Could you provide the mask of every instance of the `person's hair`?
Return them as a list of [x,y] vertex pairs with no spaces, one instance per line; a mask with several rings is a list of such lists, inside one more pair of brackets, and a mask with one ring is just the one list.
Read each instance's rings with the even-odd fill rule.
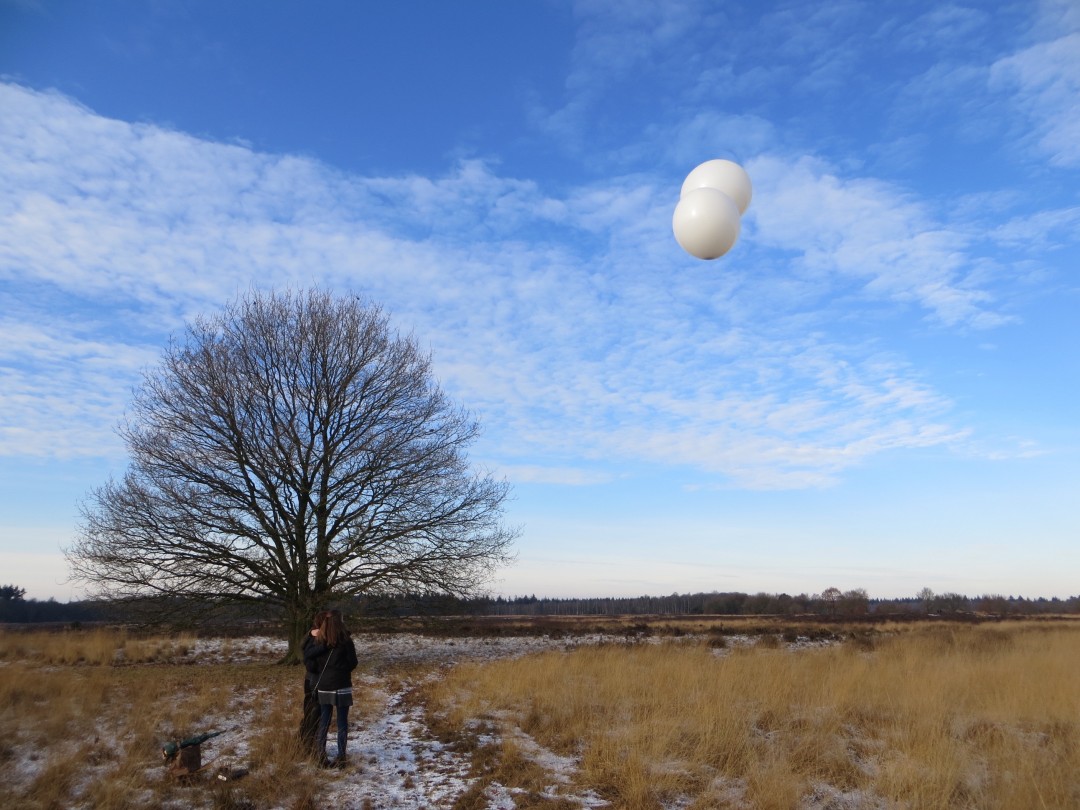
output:
[[321,610],[316,612],[313,618],[312,623],[312,628],[320,628],[325,618],[330,612],[326,610]]
[[328,646],[333,647],[344,641],[350,636],[344,625],[340,611],[334,610],[326,612],[320,627],[321,640]]

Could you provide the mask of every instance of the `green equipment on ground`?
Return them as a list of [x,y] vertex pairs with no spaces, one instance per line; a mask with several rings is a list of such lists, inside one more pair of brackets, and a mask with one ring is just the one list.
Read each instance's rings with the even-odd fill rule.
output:
[[164,760],[170,760],[174,758],[184,749],[195,746],[199,746],[204,742],[214,737],[227,733],[230,729],[226,729],[221,731],[215,731],[202,733],[177,742],[169,742],[162,746],[162,755]]

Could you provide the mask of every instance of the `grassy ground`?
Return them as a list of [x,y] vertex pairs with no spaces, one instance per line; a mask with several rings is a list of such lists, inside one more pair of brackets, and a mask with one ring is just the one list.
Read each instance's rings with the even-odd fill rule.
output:
[[[182,663],[193,639],[136,639],[121,633],[101,630],[88,633],[36,634],[0,634],[0,766],[8,774],[0,784],[0,806],[7,808],[110,808],[211,806],[216,808],[313,807],[317,786],[295,743],[296,711],[301,676],[296,668],[264,663],[198,666]],[[166,776],[160,750],[163,743],[231,725],[247,714],[258,718],[243,734],[224,734],[205,746],[203,761],[212,769],[211,758],[222,755],[225,762],[238,752],[253,766],[239,788],[217,779],[194,787]]]
[[[608,642],[436,670],[387,667],[381,676],[395,691],[405,682],[426,684],[409,692],[425,708],[429,730],[471,757],[473,777],[453,804],[456,810],[487,808],[493,785],[511,787],[516,807],[558,810],[581,807],[580,796],[594,795],[623,810],[731,808],[980,808],[1080,808],[1080,625],[1067,621],[974,624],[832,625],[755,620],[632,620],[503,621],[485,635],[603,633]],[[296,748],[300,671],[266,656],[248,663],[193,663],[194,637],[142,638],[111,630],[64,633],[0,633],[0,808],[134,807],[315,808],[327,797],[325,778]],[[159,752],[162,742],[232,725],[241,719],[246,725],[207,744],[203,760],[242,761],[251,771],[242,781],[186,785],[166,776]],[[361,687],[357,696],[359,720],[368,701]]]
[[[833,798],[833,806],[927,808],[1080,808],[1080,627],[1002,623],[994,626],[943,626],[861,637],[855,642],[793,652],[775,643],[721,652],[707,644],[658,644],[614,645],[457,668],[428,688],[428,709],[445,734],[486,734],[511,743],[488,753],[494,778],[512,781],[519,731],[545,748],[579,760],[578,785],[592,787],[617,808],[794,808],[812,803],[813,796]],[[535,775],[523,766],[522,784],[535,783]]]

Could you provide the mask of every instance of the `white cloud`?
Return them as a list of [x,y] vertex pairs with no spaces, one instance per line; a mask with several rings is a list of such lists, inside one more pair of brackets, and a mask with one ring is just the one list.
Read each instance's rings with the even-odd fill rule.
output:
[[761,157],[748,165],[765,201],[754,205],[755,239],[798,255],[793,264],[811,279],[829,273],[861,284],[861,292],[875,298],[918,304],[947,326],[993,327],[1009,320],[991,310],[992,298],[986,290],[974,283],[972,253],[974,238],[963,226],[951,226],[935,219],[927,207],[899,189],[872,179],[845,180],[818,161],[807,158],[792,162],[773,157]]
[[1038,149],[1047,155],[1052,165],[1069,168],[1080,167],[1080,31],[1074,31],[1051,40],[1038,43],[995,62],[990,69],[991,86],[1015,90],[1014,102],[1035,126],[1032,136]]
[[584,486],[607,483],[613,479],[612,473],[604,471],[591,471],[576,467],[549,467],[534,465],[498,465],[497,473],[516,483],[549,484],[576,486]]
[[4,341],[0,351],[0,456],[50,456],[65,458],[88,455],[109,455],[120,457],[122,452],[118,438],[102,432],[117,424],[124,410],[129,392],[128,386],[116,385],[118,379],[133,378],[137,372],[157,358],[158,350],[99,338],[85,337],[64,323],[37,324],[5,318],[0,323]]
[[0,126],[0,276],[26,299],[4,325],[27,360],[4,356],[4,454],[115,453],[112,428],[140,367],[194,313],[213,311],[249,287],[318,284],[369,295],[434,351],[437,374],[451,393],[481,414],[488,431],[479,455],[522,479],[585,483],[612,476],[619,465],[640,462],[686,466],[720,479],[758,488],[823,485],[877,452],[955,442],[965,431],[947,424],[948,402],[902,362],[832,328],[827,296],[842,295],[877,305],[920,307],[946,326],[980,326],[1001,317],[971,271],[972,238],[890,185],[867,179],[846,179],[818,161],[763,154],[749,163],[757,190],[741,248],[724,264],[690,263],[670,238],[671,192],[657,176],[629,175],[550,194],[534,180],[501,176],[482,161],[462,161],[442,177],[366,177],[342,174],[308,159],[260,154],[246,147],[211,143],[159,128],[106,120],[59,96],[0,84],[0,105],[12,112]]
[[1051,209],[1013,218],[995,228],[990,234],[993,239],[1005,245],[1042,250],[1059,250],[1075,244],[1080,240],[1080,206],[1060,209]]
[[990,16],[983,10],[948,3],[934,6],[924,13],[909,20],[890,19],[880,35],[893,41],[901,48],[917,51],[932,51],[943,47],[953,52],[958,47],[977,47],[986,33]]

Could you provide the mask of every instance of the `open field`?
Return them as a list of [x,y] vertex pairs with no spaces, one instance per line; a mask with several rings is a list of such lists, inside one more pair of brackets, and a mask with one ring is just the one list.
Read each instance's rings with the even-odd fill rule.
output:
[[[1080,799],[1080,623],[1066,619],[978,624],[930,623],[828,625],[754,619],[584,619],[439,623],[419,632],[362,633],[347,771],[325,772],[303,758],[292,740],[299,721],[301,670],[276,664],[285,648],[280,638],[143,638],[113,630],[52,633],[0,633],[0,806],[16,808],[313,808],[317,807],[433,809],[590,808],[798,808],[805,810],[880,808],[1076,808]],[[164,741],[222,728],[230,731],[204,744],[205,771],[189,785],[167,777],[158,751]],[[242,770],[241,779],[216,779]]]

